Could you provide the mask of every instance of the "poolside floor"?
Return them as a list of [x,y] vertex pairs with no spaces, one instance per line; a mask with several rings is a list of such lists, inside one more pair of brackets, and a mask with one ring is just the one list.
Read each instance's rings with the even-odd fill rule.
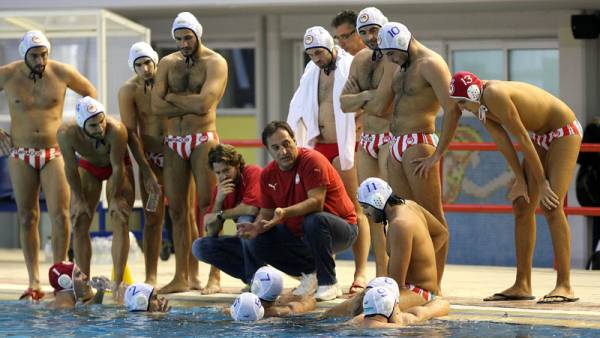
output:
[[[573,270],[571,276],[575,294],[580,300],[574,303],[554,304],[538,304],[534,301],[483,302],[483,298],[505,289],[513,283],[515,271],[513,267],[447,265],[443,281],[443,292],[452,305],[450,315],[443,319],[452,320],[470,320],[542,325],[550,325],[600,329],[600,271]],[[0,300],[15,300],[27,287],[27,273],[21,250],[0,250]],[[191,302],[197,305],[218,304],[230,304],[243,286],[242,282],[221,272],[221,285],[224,292],[212,295],[201,295],[199,291],[193,291],[169,295],[171,302]],[[551,269],[535,268],[532,273],[533,294],[539,298],[552,289],[556,278],[555,272]],[[346,293],[353,278],[354,266],[352,261],[341,260],[336,263],[339,283]],[[167,261],[159,261],[158,285],[163,285],[170,281],[174,272],[174,255]],[[128,264],[134,281],[143,281],[144,277],[143,257]],[[40,251],[40,274],[45,291],[51,291],[47,278],[47,272],[51,262],[44,262],[44,253]],[[110,264],[100,264],[92,262],[92,275],[103,275],[110,276],[112,269]],[[200,263],[200,279],[205,284],[208,274],[208,266]],[[285,288],[293,288],[299,283],[292,278],[285,276]],[[375,276],[375,264],[369,261],[368,272],[369,279]],[[342,300],[319,303],[319,308],[324,309]]]

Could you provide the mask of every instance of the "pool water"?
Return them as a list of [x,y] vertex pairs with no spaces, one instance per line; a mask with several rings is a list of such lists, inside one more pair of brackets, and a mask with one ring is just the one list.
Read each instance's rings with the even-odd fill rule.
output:
[[153,315],[146,313],[128,313],[124,309],[111,306],[96,305],[69,310],[49,310],[43,305],[33,305],[20,303],[16,301],[1,301],[0,306],[0,336],[120,336],[137,337],[160,336],[255,337],[290,337],[295,336],[310,337],[379,336],[470,337],[600,337],[600,330],[563,328],[559,327],[501,324],[485,322],[433,320],[424,325],[415,326],[392,330],[363,330],[344,325],[344,319],[317,320],[313,314],[290,319],[272,318],[256,323],[244,323],[234,322],[218,308],[204,307],[177,307],[167,314]]

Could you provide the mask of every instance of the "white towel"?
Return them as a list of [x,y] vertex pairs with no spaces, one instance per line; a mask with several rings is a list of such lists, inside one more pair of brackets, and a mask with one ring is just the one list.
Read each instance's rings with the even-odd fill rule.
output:
[[[295,133],[298,146],[313,148],[320,133],[318,121],[319,108],[318,103],[318,85],[320,68],[311,61],[307,65],[298,87],[290,103],[287,121]],[[354,159],[356,138],[355,113],[345,113],[341,110],[340,97],[348,76],[353,56],[336,46],[337,55],[333,91],[333,103],[337,140],[341,169],[348,170],[354,166]]]

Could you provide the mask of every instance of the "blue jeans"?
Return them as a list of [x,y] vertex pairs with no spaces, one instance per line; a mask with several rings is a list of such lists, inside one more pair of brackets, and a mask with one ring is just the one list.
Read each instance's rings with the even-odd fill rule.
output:
[[[236,236],[221,236],[219,237],[206,237],[195,240],[192,245],[192,253],[199,260],[212,265],[232,276],[241,280],[247,284],[251,283],[253,277],[256,270],[265,264],[256,258],[253,252],[253,241],[240,238]],[[254,216],[241,216],[237,219],[237,223],[250,222],[254,221]]]
[[348,223],[339,217],[327,212],[320,212],[304,215],[304,221],[302,225],[304,232],[302,237],[294,235],[284,224],[279,224],[268,231],[254,238],[254,253],[259,259],[292,276],[299,276],[303,273],[312,273],[316,270],[318,285],[331,285],[337,283],[333,254],[349,248],[357,238],[358,230],[356,225]]

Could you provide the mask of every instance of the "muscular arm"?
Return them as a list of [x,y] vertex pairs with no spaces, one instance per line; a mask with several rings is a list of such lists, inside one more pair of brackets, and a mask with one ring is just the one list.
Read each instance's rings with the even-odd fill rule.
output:
[[67,65],[66,64],[64,68],[66,81],[68,87],[77,93],[82,96],[89,96],[93,98],[97,97],[96,89],[91,82],[72,66]]
[[520,146],[526,160],[533,170],[533,175],[538,184],[545,182],[546,178],[542,164],[535,148],[531,140],[528,132],[521,120],[517,110],[509,95],[493,87],[488,87],[484,94],[488,107],[493,114],[499,118],[501,124],[513,135]]
[[166,99],[180,109],[188,113],[199,115],[204,115],[214,110],[224,93],[227,80],[228,69],[226,61],[219,56],[207,64],[206,75],[206,79],[199,94],[179,94],[171,93],[167,94]]
[[0,68],[0,91],[4,90],[4,86],[5,86],[7,81],[9,80],[12,75],[14,67],[11,65],[6,65],[1,67]]
[[121,119],[127,130],[127,142],[134,158],[138,164],[141,171],[145,178],[151,171],[151,167],[144,153],[142,143],[138,135],[137,112],[134,96],[135,94],[135,86],[126,84],[119,91],[119,107]]
[[451,75],[446,64],[443,60],[437,59],[429,62],[423,69],[422,74],[424,78],[432,87],[438,100],[444,111],[442,126],[439,143],[433,155],[434,158],[439,159],[444,154],[453,138],[456,130],[458,126],[458,122],[461,116],[461,112],[458,106],[453,100],[449,98],[449,87],[451,79]]
[[519,161],[517,154],[514,148],[511,140],[505,129],[499,124],[495,122],[488,119],[484,125],[487,130],[497,145],[499,150],[504,156],[516,177],[519,179],[525,180],[524,173]]
[[407,309],[402,315],[403,323],[408,325],[425,321],[435,317],[440,317],[448,315],[450,305],[448,301],[444,299],[436,299],[426,304],[421,306],[417,306]]
[[59,146],[64,162],[64,168],[65,174],[74,198],[78,200],[85,200],[83,193],[80,176],[78,170],[78,164],[72,144],[68,134],[69,131],[67,127],[63,125],[58,129],[57,138]]
[[401,286],[406,285],[406,277],[411,258],[413,237],[412,231],[410,231],[409,226],[400,221],[399,223],[394,225],[395,229],[391,230],[389,235],[390,247],[392,251],[390,253],[388,269],[389,275],[392,278]]
[[385,57],[383,61],[384,72],[379,84],[372,99],[368,101],[366,105],[363,108],[364,113],[370,114],[384,118],[388,117],[392,114],[389,108],[392,103],[394,95],[392,88],[392,84],[394,75],[398,69],[398,65],[388,61]]
[[115,123],[108,139],[110,143],[110,161],[112,169],[112,173],[108,180],[109,180],[108,184],[116,188],[112,191],[112,196],[108,196],[109,201],[119,196],[123,185],[125,175],[124,160],[125,154],[127,150],[127,133],[126,128],[121,124],[115,121]]
[[159,62],[158,68],[155,77],[155,83],[151,92],[151,101],[152,113],[158,115],[169,117],[179,117],[187,114],[186,112],[173,104],[165,100],[168,90],[168,70],[172,65],[166,57]]
[[448,231],[444,225],[435,217],[425,209],[422,207],[422,211],[428,226],[428,231],[432,240],[436,257],[436,262],[440,262],[442,263],[446,261],[446,257],[439,255],[444,255],[448,252],[442,250],[448,241]]
[[370,98],[372,94],[369,90],[361,91],[358,84],[358,75],[360,71],[362,60],[360,57],[355,57],[351,64],[348,78],[340,97],[340,103],[342,111],[350,113],[360,110]]

